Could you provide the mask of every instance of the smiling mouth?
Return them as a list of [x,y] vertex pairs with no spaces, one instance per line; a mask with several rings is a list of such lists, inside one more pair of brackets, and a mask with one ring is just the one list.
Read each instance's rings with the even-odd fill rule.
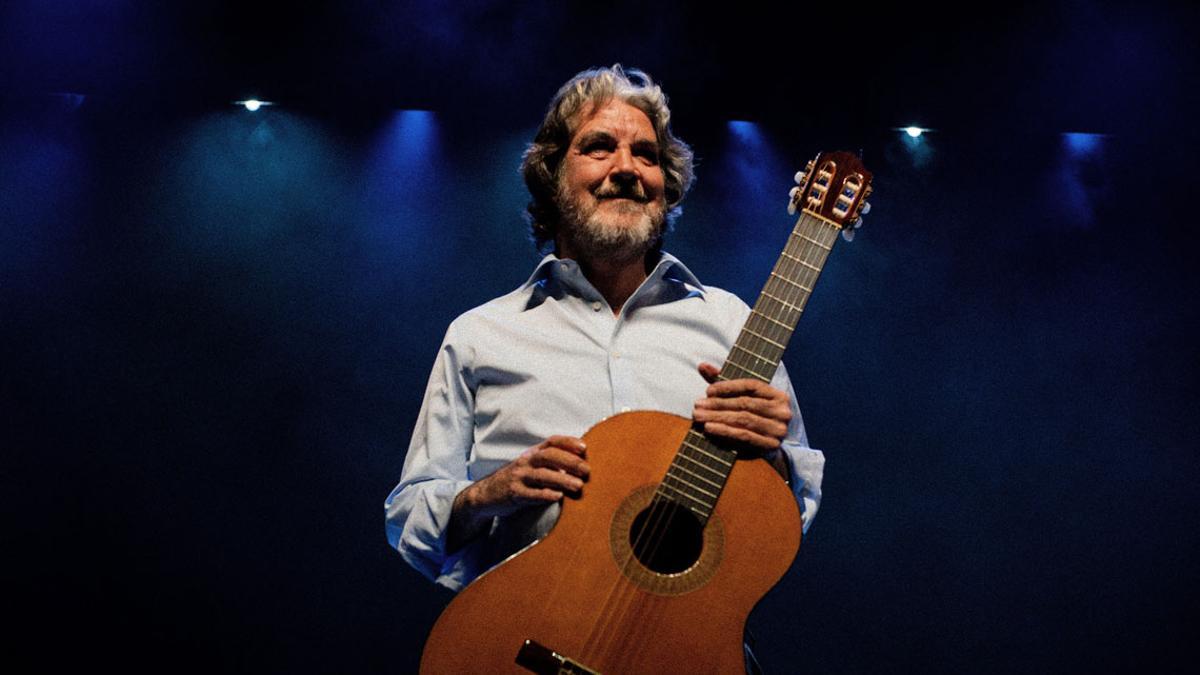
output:
[[620,201],[631,202],[641,204],[645,203],[647,200],[636,195],[622,194],[618,195],[598,195],[597,198],[600,201]]

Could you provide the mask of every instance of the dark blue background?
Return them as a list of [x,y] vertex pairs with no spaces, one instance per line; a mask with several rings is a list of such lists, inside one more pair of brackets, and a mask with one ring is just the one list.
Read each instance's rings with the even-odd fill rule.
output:
[[[877,176],[873,211],[855,243],[837,245],[787,356],[813,444],[828,454],[824,504],[794,568],[750,619],[769,672],[1045,672],[1161,670],[1192,651],[1198,602],[1196,259],[1192,221],[1197,12],[1182,5],[1061,2],[945,13],[918,6],[872,12],[863,7],[769,9],[738,2],[719,12],[677,3],[566,4],[329,2],[295,5],[17,0],[0,7],[0,403],[3,407],[5,614],[17,623],[4,652],[48,672],[111,663],[128,671],[403,672],[415,669],[424,637],[448,597],[405,566],[384,540],[382,502],[397,478],[430,365],[446,324],[458,313],[520,284],[537,259],[526,237],[518,159],[554,89],[579,69],[618,61],[648,69],[673,96],[676,130],[696,148],[699,180],[667,245],[705,281],[753,299],[792,222],[782,210],[793,172],[820,149],[858,149]],[[229,103],[252,95],[278,103],[253,114]],[[911,123],[935,129],[915,143],[893,129]]]

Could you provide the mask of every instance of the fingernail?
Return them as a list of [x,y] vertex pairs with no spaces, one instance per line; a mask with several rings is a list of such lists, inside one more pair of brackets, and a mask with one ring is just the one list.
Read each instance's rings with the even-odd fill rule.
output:
[[583,481],[578,479],[573,479],[569,482],[573,489],[577,490],[583,488]]

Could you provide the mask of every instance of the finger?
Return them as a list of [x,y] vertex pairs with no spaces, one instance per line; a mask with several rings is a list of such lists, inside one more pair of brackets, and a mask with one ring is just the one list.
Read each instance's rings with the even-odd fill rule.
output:
[[707,389],[705,394],[709,397],[716,397],[751,396],[779,400],[787,400],[787,394],[781,390],[763,382],[747,378],[713,382]]
[[520,486],[512,493],[512,502],[518,504],[550,503],[555,502],[563,498],[563,492],[549,488],[532,488],[525,486]]
[[590,474],[590,467],[587,462],[577,455],[554,447],[539,450],[530,456],[529,461],[531,466],[565,471],[578,477],[586,479]]
[[541,448],[554,447],[569,451],[581,457],[586,456],[586,444],[581,438],[563,435],[555,435],[548,438],[536,447]]
[[702,377],[710,384],[716,382],[720,372],[716,366],[706,362],[699,363],[698,369]]
[[577,492],[583,488],[583,481],[579,478],[559,470],[543,468],[534,468],[525,473],[522,477],[521,484],[527,488],[548,488],[568,492]]
[[764,453],[778,449],[780,445],[780,439],[774,437],[757,433],[741,427],[732,426],[719,422],[705,422],[704,427],[705,432],[712,435],[740,442]]
[[773,437],[777,445],[786,436],[788,425],[780,420],[769,417],[765,417],[746,410],[723,410],[697,409],[694,416],[695,421],[707,424],[716,423],[731,427],[741,428],[765,436]]
[[792,414],[789,406],[786,402],[775,399],[768,399],[746,396],[729,398],[703,398],[694,402],[694,410],[743,410],[785,422],[790,421]]

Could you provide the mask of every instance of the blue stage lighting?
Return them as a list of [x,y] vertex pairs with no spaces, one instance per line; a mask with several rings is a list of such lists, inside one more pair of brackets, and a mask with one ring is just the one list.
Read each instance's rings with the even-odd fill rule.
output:
[[924,132],[926,130],[919,127],[914,126],[910,126],[903,129],[904,132],[910,137],[914,139],[920,137]]
[[1062,134],[1064,142],[1068,154],[1073,157],[1085,157],[1096,153],[1099,149],[1104,136],[1103,134],[1096,134],[1070,132]]

